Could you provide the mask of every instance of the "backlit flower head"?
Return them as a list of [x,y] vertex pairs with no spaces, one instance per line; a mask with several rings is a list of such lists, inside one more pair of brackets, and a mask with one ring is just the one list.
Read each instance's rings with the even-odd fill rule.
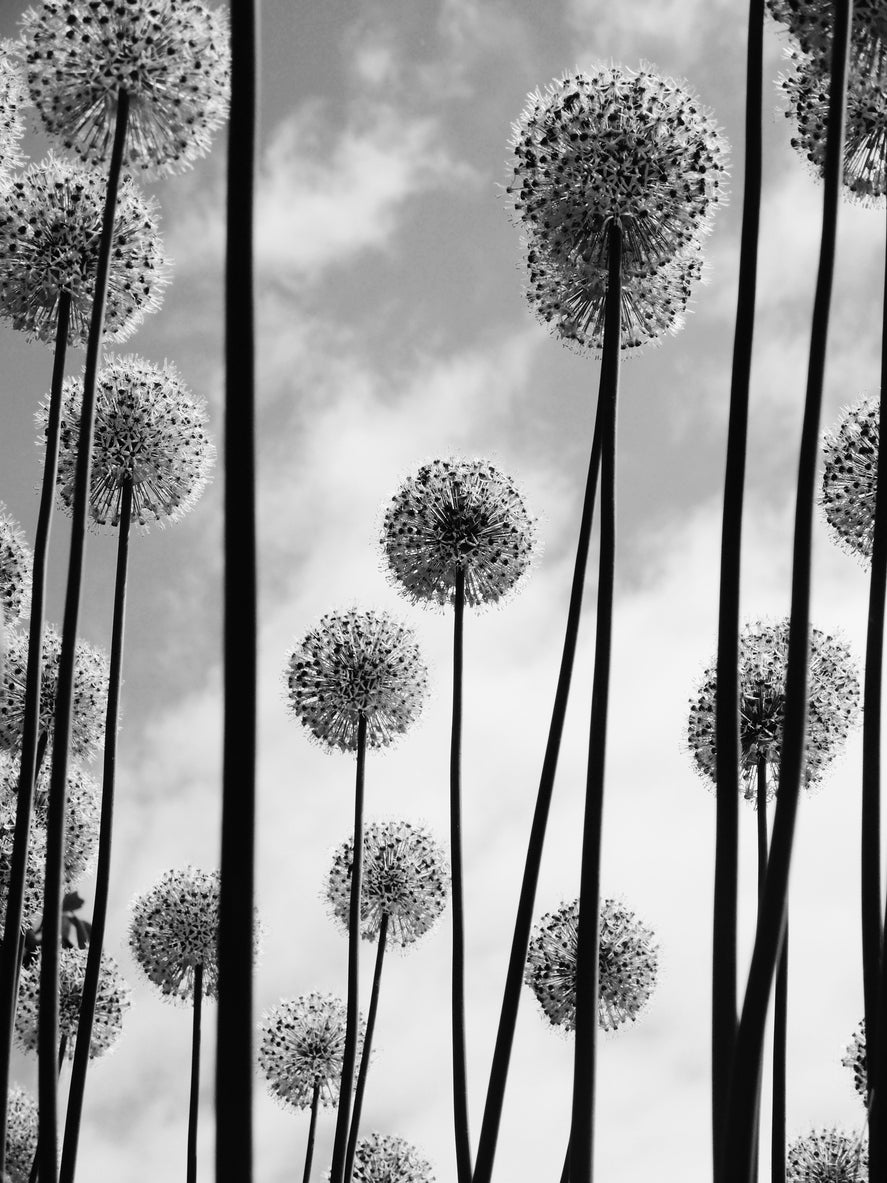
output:
[[14,44],[8,40],[0,40],[0,177],[21,166],[23,159],[21,144],[25,128],[22,110],[28,105],[25,80],[14,52]]
[[[258,1060],[273,1095],[283,1103],[298,1108],[309,1108],[316,1082],[320,1104],[324,1106],[336,1106],[339,1096],[345,1040],[347,1012],[345,1003],[332,995],[311,992],[294,1000],[284,1000],[269,1009],[261,1019]],[[359,1061],[365,1033],[365,1023],[359,1018],[357,1056]]]
[[[446,906],[449,871],[443,851],[425,829],[403,821],[370,823],[364,828],[361,894],[361,935],[366,939],[376,939],[384,916],[388,916],[387,940],[402,946],[410,945],[431,928]],[[326,888],[326,897],[338,922],[348,931],[353,857],[353,837],[341,845],[335,852]]]
[[863,1139],[845,1134],[837,1129],[823,1129],[796,1140],[788,1145],[786,1160],[786,1183],[868,1183],[868,1156]]
[[[44,892],[44,873],[46,853],[46,831],[40,823],[31,825],[25,876],[22,917],[22,924],[25,929],[35,926],[42,912]],[[11,872],[16,815],[18,778],[16,769],[14,793],[9,791],[9,784],[0,794],[0,926],[5,926],[8,891]],[[5,768],[15,763],[7,754],[3,753]]]
[[33,555],[19,526],[0,503],[0,619],[8,623],[25,617],[28,613],[30,605],[31,579]]
[[386,747],[411,726],[421,712],[427,688],[427,671],[412,631],[383,612],[351,610],[325,615],[288,656],[284,673],[289,705],[295,715],[318,741],[332,749],[356,751],[360,716],[365,717],[368,748]]
[[[83,641],[77,641],[75,655],[70,744],[73,757],[92,760],[103,740],[108,686],[108,658],[103,651]],[[23,727],[28,639],[14,630],[6,630],[6,659],[0,677],[0,747],[11,748],[19,745]],[[61,637],[53,626],[47,625],[44,632],[38,729],[51,738],[53,733],[58,669],[61,650]]]
[[[112,956],[103,953],[100,964],[98,987],[89,1053],[89,1058],[97,1058],[111,1049],[121,1033],[124,1014],[131,1006],[131,991]],[[74,1056],[88,949],[64,948],[60,951],[59,974],[59,1035],[67,1038],[66,1055],[70,1060]],[[26,1051],[37,1052],[40,985],[40,959],[38,955],[28,968],[22,969],[19,1002],[15,1022],[16,1041]]]
[[38,1135],[38,1108],[36,1098],[21,1086],[14,1084],[9,1087],[7,1107],[6,1153],[5,1162],[7,1175],[3,1183],[28,1183],[37,1149]]
[[435,1179],[430,1164],[422,1158],[415,1147],[406,1140],[396,1136],[379,1134],[374,1132],[356,1142],[352,1183],[434,1183]]
[[439,459],[423,465],[397,491],[386,509],[380,542],[393,584],[415,602],[443,605],[454,603],[456,573],[461,568],[465,574],[465,603],[473,607],[497,602],[510,592],[529,568],[536,543],[536,525],[515,482],[486,460]]
[[130,170],[142,169],[154,177],[183,171],[209,150],[212,133],[226,120],[229,100],[230,38],[227,12],[195,0],[45,0],[24,14],[21,24],[29,91],[49,133],[60,136],[65,145],[91,164],[110,156],[119,92],[124,89],[131,99],[124,163]]
[[220,880],[218,871],[207,872],[188,866],[167,871],[153,887],[133,901],[130,925],[130,948],[134,958],[150,981],[160,988],[162,995],[176,1001],[185,1001],[193,996],[195,967],[203,966],[203,995],[216,998],[218,987],[218,943]]
[[[757,764],[762,759],[767,765],[768,798],[776,794],[784,720],[789,621],[774,624],[757,622],[745,625],[739,637],[739,672],[741,777],[745,799],[756,802]],[[856,722],[859,710],[860,690],[856,669],[846,644],[814,628],[811,632],[808,672],[808,711],[803,781],[808,789],[818,782],[827,766],[843,746],[851,726]],[[691,700],[688,728],[688,748],[699,773],[713,784],[716,776],[715,719],[717,684],[716,665],[706,669],[695,697]]]
[[879,435],[880,400],[863,399],[845,410],[834,431],[825,433],[823,441],[824,467],[819,501],[835,541],[867,565],[871,560],[877,480],[877,466]]
[[[599,957],[599,1028],[612,1031],[628,1020],[634,1021],[652,994],[658,973],[658,949],[653,932],[619,901],[605,898],[601,903]],[[579,904],[577,900],[541,917],[530,939],[524,977],[551,1023],[569,1032],[575,1029]]]
[[711,116],[686,85],[658,76],[644,65],[636,72],[613,64],[586,72],[569,73],[529,96],[527,105],[512,130],[513,176],[508,186],[514,220],[553,270],[567,275],[597,269],[606,278],[611,223],[621,224],[623,239],[622,269],[625,275],[649,275],[687,249],[708,229],[713,208],[723,195],[727,147]]
[[[140,526],[179,520],[194,504],[207,484],[216,451],[207,436],[205,402],[193,397],[172,364],[155,365],[137,356],[108,357],[97,379],[90,507],[91,518],[97,525],[116,527],[119,523],[125,483],[132,486],[132,521]],[[69,512],[73,505],[83,392],[82,378],[71,378],[64,382],[60,430],[58,489],[61,502]],[[44,441],[50,412],[48,395],[37,416]]]
[[[834,27],[834,0],[767,0],[767,7],[776,21],[785,26],[802,52],[818,60],[820,70],[826,72],[829,68]],[[887,46],[887,16],[881,0],[854,0],[852,15],[849,59],[852,71],[879,73],[883,71]]]
[[[13,327],[52,345],[57,329],[59,298],[64,291],[71,297],[68,343],[74,346],[85,344],[90,322],[105,196],[106,180],[101,174],[51,155],[41,163],[32,165],[0,192],[0,315],[9,319]],[[115,235],[110,263],[105,310],[105,337],[121,342],[131,335],[147,313],[157,309],[167,280],[168,263],[157,228],[158,208],[155,199],[143,197],[127,177],[121,181],[115,216]]]
[[865,1099],[867,1092],[867,1061],[865,1020],[863,1019],[856,1028],[841,1060],[842,1065],[850,1069],[853,1075],[854,1085],[857,1092]]

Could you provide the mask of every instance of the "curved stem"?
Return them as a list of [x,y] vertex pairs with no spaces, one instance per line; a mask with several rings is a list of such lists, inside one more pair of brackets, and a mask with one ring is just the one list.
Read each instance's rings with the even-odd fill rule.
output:
[[575,1042],[570,1157],[571,1183],[591,1183],[593,1176],[593,1153],[597,1031],[599,1019],[599,919],[602,822],[615,568],[615,491],[616,421],[621,335],[621,278],[622,234],[620,225],[614,221],[609,230],[609,268],[600,395],[603,416],[601,466],[601,526],[596,637],[581,866],[577,949]]
[[751,1146],[762,1065],[764,1034],[770,992],[786,924],[788,881],[803,766],[809,645],[812,526],[818,440],[838,211],[842,178],[843,113],[852,0],[835,0],[835,13],[827,147],[824,174],[823,226],[811,335],[806,398],[798,471],[784,728],[777,796],[766,881],[734,1056],[724,1158],[727,1183],[748,1183],[752,1173]]
[[59,1181],[63,1183],[73,1183],[75,1171],[86,1076],[89,1064],[89,1049],[98,989],[109,892],[116,770],[117,743],[126,601],[128,562],[133,490],[128,480],[122,490],[113,612],[108,695],[105,721],[102,796],[94,906],[77,1030],[84,1035],[75,1046],[67,1108]]
[[786,1183],[786,1061],[787,1039],[788,931],[787,919],[776,979],[774,1003],[773,1070],[771,1149],[771,1183]]
[[187,1183],[196,1183],[197,1175],[197,1141],[199,1106],[200,1073],[201,1021],[203,990],[203,965],[196,965],[194,971],[194,988],[192,1034],[191,1073],[189,1105],[189,1116],[187,1146]]
[[[34,785],[46,748],[47,734],[38,727],[42,668],[43,631],[46,597],[46,574],[58,462],[60,417],[71,300],[67,291],[59,295],[54,360],[46,436],[46,449],[34,547],[20,771],[13,847],[9,873],[6,916],[3,934],[3,949],[17,949],[20,940]],[[0,1105],[0,1179],[5,1171],[7,1107],[11,1049],[20,969],[20,957],[0,957],[0,1085],[3,1099]]]
[[359,1016],[358,1007],[360,923],[360,904],[363,852],[363,819],[365,764],[367,737],[366,717],[361,715],[358,722],[352,872],[349,913],[348,984],[346,1007],[346,1030],[336,1127],[329,1183],[343,1183],[347,1142],[350,1119]]
[[315,1139],[317,1115],[320,1090],[320,1081],[316,1079],[313,1087],[310,1111],[310,1117],[303,1176],[303,1183],[309,1183],[311,1171]]
[[377,950],[371,992],[371,996],[358,1075],[346,1153],[345,1174],[345,1183],[350,1183],[352,1173],[369,1065],[378,1005],[379,988],[383,962],[386,946],[389,917],[388,913],[383,913],[378,934]]

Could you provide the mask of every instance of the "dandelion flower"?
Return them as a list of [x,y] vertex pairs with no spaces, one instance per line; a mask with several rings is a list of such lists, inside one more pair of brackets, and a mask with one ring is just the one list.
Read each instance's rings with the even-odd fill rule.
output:
[[[206,486],[216,452],[207,435],[205,401],[193,398],[172,364],[156,365],[133,355],[107,359],[97,381],[90,507],[90,514],[96,525],[119,526],[125,484],[132,488],[132,520],[141,526],[178,520],[193,506]],[[73,506],[83,389],[82,379],[69,379],[64,382],[61,413],[58,482],[60,501],[69,512]],[[50,411],[48,396],[37,416],[44,440]]]
[[65,145],[89,164],[104,160],[111,154],[119,92],[126,91],[130,102],[124,165],[156,177],[183,171],[208,152],[212,134],[226,120],[229,100],[230,36],[226,10],[210,8],[199,0],[84,0],[46,0],[23,15],[21,25],[29,90],[49,134],[60,136]]
[[5,1168],[7,1173],[4,1183],[28,1183],[37,1149],[38,1133],[38,1109],[37,1102],[30,1092],[18,1085],[12,1084],[8,1094]]
[[[402,946],[410,945],[431,928],[445,907],[449,872],[443,851],[426,830],[402,821],[372,823],[364,829],[361,901],[361,935],[370,941],[378,936],[383,916],[388,916],[387,939]],[[329,875],[326,896],[336,920],[348,931],[353,854],[353,839],[349,839],[336,850]]]
[[333,749],[356,752],[359,720],[365,718],[368,748],[388,746],[412,724],[420,714],[427,688],[427,671],[412,632],[385,613],[350,611],[325,615],[288,657],[284,675],[290,707],[295,715],[319,742]]
[[352,1183],[434,1183],[435,1178],[429,1163],[421,1157],[413,1145],[400,1137],[373,1133],[356,1142]]
[[[131,992],[114,959],[103,953],[100,965],[98,987],[89,1053],[90,1058],[101,1056],[115,1044],[122,1030],[123,1016],[131,1004]],[[88,949],[64,948],[60,951],[59,974],[59,1034],[66,1039],[66,1057],[73,1059],[78,1028]],[[40,956],[28,968],[22,970],[18,1010],[16,1014],[15,1029],[18,1042],[25,1051],[37,1051],[40,984]]]
[[25,80],[14,54],[14,44],[8,40],[0,40],[0,177],[23,164],[21,144],[25,129],[22,112],[27,103]]
[[879,434],[880,400],[863,399],[845,411],[834,432],[825,433],[823,444],[824,465],[820,501],[827,522],[836,542],[868,565],[871,559],[874,525]]
[[868,1156],[862,1139],[849,1136],[835,1129],[823,1129],[796,1140],[788,1146],[786,1164],[786,1183],[868,1183]]
[[[757,622],[743,627],[739,647],[740,744],[742,788],[746,799],[755,802],[758,761],[767,762],[769,798],[776,794],[784,720],[789,621],[773,625]],[[859,713],[860,688],[857,674],[847,646],[815,628],[811,629],[808,683],[808,709],[804,771],[804,783],[808,789],[815,785],[844,743]],[[714,666],[706,670],[695,698],[691,701],[688,728],[688,747],[699,773],[714,783],[716,774],[715,719],[717,672]]]
[[30,606],[31,574],[33,563],[33,556],[18,525],[8,513],[4,512],[5,508],[0,502],[0,620],[9,623],[27,615]]
[[[41,824],[31,826],[25,875],[22,914],[22,924],[24,928],[34,927],[42,913],[44,892],[44,871],[46,855],[46,832]],[[8,890],[11,874],[17,804],[17,774],[14,794],[7,791],[0,794],[0,928],[5,927]]]
[[865,1019],[863,1019],[859,1024],[854,1032],[842,1058],[841,1063],[852,1071],[855,1089],[865,1100],[867,1092],[867,1061]]
[[[283,1103],[303,1110],[311,1105],[315,1084],[320,1103],[325,1106],[336,1106],[339,1095],[347,1016],[345,1003],[333,996],[313,992],[293,1000],[282,1001],[267,1012],[261,1021],[258,1059],[272,1093]],[[358,1037],[358,1056],[364,1040],[364,1024],[360,1019]]]
[[[73,346],[86,344],[92,308],[106,188],[105,178],[89,170],[51,155],[45,161],[31,166],[0,193],[0,314],[10,320],[14,328],[50,344],[55,343],[60,295],[66,293],[71,301],[68,343]],[[121,342],[131,335],[147,313],[157,309],[167,280],[167,262],[157,228],[158,205],[154,199],[142,197],[130,179],[121,180],[115,216],[115,231],[108,278],[105,317],[105,336]]]
[[[628,1020],[634,1021],[651,996],[658,973],[658,949],[652,932],[629,910],[616,900],[604,899],[601,904],[599,958],[599,1028],[612,1031]],[[525,979],[551,1023],[569,1032],[575,1029],[579,900],[543,916],[537,925],[529,942]]]

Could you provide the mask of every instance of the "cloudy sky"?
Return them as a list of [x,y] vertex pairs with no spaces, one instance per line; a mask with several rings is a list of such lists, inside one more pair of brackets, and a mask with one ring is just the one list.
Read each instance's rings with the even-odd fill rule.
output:
[[[720,507],[740,221],[745,5],[727,0],[564,0],[541,7],[524,0],[374,0],[303,5],[266,0],[262,15],[262,123],[257,235],[261,630],[257,903],[265,932],[256,983],[257,1011],[310,990],[345,993],[346,943],[319,899],[333,850],[351,829],[353,761],[312,747],[283,704],[281,674],[287,651],[323,612],[351,606],[386,608],[411,622],[432,668],[433,693],[420,725],[395,749],[368,759],[367,815],[421,821],[446,838],[450,617],[413,609],[386,584],[375,543],[381,508],[404,475],[434,456],[487,456],[521,483],[545,544],[535,572],[507,607],[467,619],[464,769],[470,1092],[473,1135],[479,1129],[514,911],[556,675],[599,375],[596,361],[568,352],[531,318],[524,301],[521,250],[502,198],[508,137],[528,92],[569,68],[646,61],[693,84],[733,144],[734,201],[719,213],[707,250],[708,276],[682,334],[625,364],[620,398],[616,609],[602,893],[620,898],[658,934],[661,980],[638,1024],[601,1042],[597,1164],[609,1183],[661,1175],[701,1183],[709,1177],[709,979],[714,803],[683,748],[688,699],[714,651]],[[134,539],[109,947],[132,981],[135,1001],[116,1053],[90,1071],[81,1160],[81,1177],[132,1183],[184,1173],[190,1014],[156,1000],[126,952],[128,902],[170,867],[218,863],[221,735],[220,658],[221,480],[183,522]],[[790,129],[768,80],[764,202],[743,579],[744,615],[778,620],[787,610],[795,475],[822,192],[789,145]],[[788,1136],[830,1123],[858,1131],[864,1114],[840,1055],[862,1013],[857,901],[860,755],[858,733],[799,816],[791,901]],[[455,1179],[449,1088],[448,1016],[449,916],[429,937],[385,969],[364,1126],[410,1139],[433,1164],[439,1183]],[[191,173],[154,187],[175,272],[163,306],[126,348],[154,361],[173,360],[192,389],[207,398],[221,437],[224,137]],[[508,1183],[558,1179],[567,1137],[571,1044],[550,1029],[527,993],[517,1035],[495,1177]],[[884,219],[871,210],[843,207],[823,424],[862,392],[877,390]],[[49,385],[51,352],[0,325],[0,497],[32,537],[39,475],[33,413]],[[584,627],[537,905],[541,914],[576,896],[594,630]],[[863,569],[833,547],[820,523],[816,534],[813,624],[840,633],[861,655],[867,591]],[[275,1106],[256,1076],[256,1181],[282,1183],[301,1172],[308,1117]],[[115,539],[92,536],[81,632],[94,644],[108,645]],[[200,1154],[202,1178],[211,1177],[214,1008],[208,1003]],[[743,809],[742,975],[750,946],[754,891],[754,814]],[[60,618],[67,526],[55,522],[50,619]],[[334,1121],[320,1116],[314,1179],[325,1177]],[[777,78],[783,46],[767,27],[765,77]],[[20,0],[0,11],[0,35],[14,35]],[[38,160],[48,143],[35,129],[26,146]],[[32,1083],[34,1065],[19,1059],[16,1076]]]

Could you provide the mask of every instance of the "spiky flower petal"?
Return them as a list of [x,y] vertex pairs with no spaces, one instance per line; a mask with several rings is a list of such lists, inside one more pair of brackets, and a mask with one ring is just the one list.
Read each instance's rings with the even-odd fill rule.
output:
[[10,1085],[7,1107],[7,1122],[5,1163],[8,1183],[28,1183],[37,1149],[38,1135],[38,1108],[36,1098],[20,1085]]
[[10,623],[27,615],[30,606],[31,578],[33,563],[33,555],[19,526],[0,503],[0,621]]
[[120,90],[125,90],[131,99],[124,163],[130,170],[141,169],[153,177],[181,172],[209,150],[212,133],[226,120],[229,100],[230,36],[226,10],[210,8],[199,0],[100,0],[46,0],[24,14],[21,24],[30,93],[49,133],[60,136],[66,146],[90,164],[103,161],[110,155]]
[[868,1155],[862,1138],[847,1135],[835,1129],[818,1130],[789,1144],[786,1159],[786,1183],[868,1183]]
[[[89,1057],[96,1058],[111,1049],[121,1033],[124,1014],[131,1006],[131,991],[112,956],[103,953],[100,965],[98,987],[90,1044]],[[88,952],[86,948],[64,948],[60,951],[59,974],[59,1034],[66,1038],[66,1054],[69,1059],[74,1056]],[[26,1051],[38,1051],[38,1019],[40,988],[40,956],[26,969],[22,969],[19,1003],[15,1021],[17,1043]]]
[[[758,760],[766,762],[769,798],[777,792],[785,706],[785,681],[788,657],[789,621],[785,620],[775,625],[758,622],[745,625],[740,636],[739,666],[741,780],[745,799],[755,802]],[[861,691],[854,663],[846,644],[814,628],[811,632],[808,672],[808,711],[803,783],[809,789],[821,779],[824,770],[843,746],[851,726],[857,721]],[[717,672],[715,665],[706,669],[695,697],[691,700],[688,728],[688,748],[699,773],[713,784],[716,776],[715,723]]]
[[[292,1000],[283,1000],[264,1014],[261,1022],[258,1058],[272,1094],[283,1103],[298,1108],[308,1108],[311,1103],[315,1084],[317,1084],[319,1101],[324,1106],[336,1106],[339,1096],[346,1031],[347,1009],[345,1003],[334,996],[313,992]],[[361,1057],[365,1031],[364,1020],[359,1017],[357,1056]]]
[[845,410],[834,431],[825,433],[823,441],[823,470],[820,504],[835,541],[867,565],[871,559],[877,486],[877,467],[879,436],[880,400],[864,399]]
[[[384,916],[388,916],[387,940],[402,946],[412,944],[433,926],[446,904],[449,869],[442,849],[425,829],[403,821],[369,823],[364,829],[361,898],[361,935],[370,941],[377,937]],[[326,896],[336,920],[348,931],[353,857],[353,837],[341,845],[335,852],[326,887]]]
[[415,1146],[400,1137],[374,1133],[358,1140],[355,1150],[354,1167],[352,1178],[353,1183],[434,1183],[435,1178],[430,1164],[421,1157]]
[[865,1020],[863,1018],[856,1028],[841,1060],[842,1065],[850,1069],[853,1075],[854,1085],[857,1092],[865,1099],[868,1087],[867,1080],[867,1061]]
[[[22,916],[22,924],[25,929],[36,925],[42,912],[44,893],[44,875],[46,852],[46,831],[40,823],[31,826],[25,875]],[[5,925],[8,893],[11,873],[17,805],[17,788],[18,778],[16,769],[14,792],[0,791],[0,932]]]
[[15,57],[13,41],[0,40],[0,179],[22,165],[23,159],[21,144],[25,129],[23,111],[27,104],[26,83],[19,64]]
[[409,728],[420,714],[427,689],[427,671],[412,631],[385,613],[353,610],[325,615],[288,656],[284,676],[290,708],[317,741],[332,749],[356,751],[359,719],[366,718],[367,744],[370,748],[386,747]]
[[[628,1020],[634,1021],[651,996],[658,974],[658,949],[653,933],[628,909],[618,901],[606,898],[601,905],[599,955],[599,1002],[598,1025],[605,1030],[614,1030]],[[569,1032],[575,1029],[579,904],[577,900],[541,917],[530,940],[524,977],[551,1023]]]
[[[0,315],[9,319],[15,329],[53,345],[57,330],[59,298],[64,291],[72,299],[67,343],[74,346],[86,343],[91,315],[105,197],[105,176],[51,155],[41,163],[32,165],[0,192]],[[157,227],[158,205],[153,198],[144,198],[128,178],[122,179],[119,190],[105,308],[105,336],[120,342],[128,338],[147,313],[158,309],[169,268]]]

